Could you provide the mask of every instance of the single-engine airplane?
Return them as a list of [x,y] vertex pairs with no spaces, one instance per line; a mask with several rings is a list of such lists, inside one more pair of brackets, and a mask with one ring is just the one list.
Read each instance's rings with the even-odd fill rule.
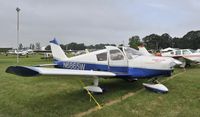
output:
[[[35,66],[11,66],[6,69],[6,72],[22,76],[26,76],[49,75],[64,75],[68,76],[72,75],[81,76],[93,76],[94,84],[95,85],[84,87],[88,90],[94,92],[102,93],[104,91],[99,86],[99,78],[114,78],[112,77],[130,80],[138,79],[143,78],[150,78],[160,76],[170,76],[173,70],[173,67],[175,64],[173,60],[166,57],[148,56],[145,55],[136,50],[129,47],[120,47],[120,48],[113,46],[106,46],[106,49],[99,50],[81,55],[69,58],[65,54],[61,48],[56,39],[53,39],[50,43],[51,48],[54,60],[54,64],[46,64]],[[169,91],[167,89],[161,90],[163,89],[156,88],[156,89],[165,92]],[[47,68],[47,66],[54,66],[54,68]]]

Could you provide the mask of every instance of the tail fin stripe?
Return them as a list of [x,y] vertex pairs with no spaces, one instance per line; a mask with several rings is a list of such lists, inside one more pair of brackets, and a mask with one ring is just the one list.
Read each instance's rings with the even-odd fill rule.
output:
[[54,39],[49,42],[51,43],[55,43],[53,44],[59,45],[56,39],[54,37]]

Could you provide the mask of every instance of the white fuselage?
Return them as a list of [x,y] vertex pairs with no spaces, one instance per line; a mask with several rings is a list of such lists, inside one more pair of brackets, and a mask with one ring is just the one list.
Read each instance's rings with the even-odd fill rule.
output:
[[134,49],[127,48],[123,48],[121,51],[119,48],[115,47],[108,47],[105,49],[101,50],[73,57],[66,59],[68,60],[61,61],[57,61],[56,64],[58,64],[58,67],[63,68],[70,69],[85,70],[106,71],[122,73],[132,76],[139,77],[150,77],[156,74],[163,74],[160,72],[165,72],[163,73],[168,74],[173,70],[173,66],[175,65],[171,58],[165,57],[150,56],[142,55],[138,53],[133,52],[137,50],[131,51]]

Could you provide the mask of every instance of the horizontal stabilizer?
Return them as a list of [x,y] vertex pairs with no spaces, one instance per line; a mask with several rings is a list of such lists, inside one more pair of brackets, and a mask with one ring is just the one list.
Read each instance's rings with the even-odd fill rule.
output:
[[19,66],[11,66],[6,69],[7,74],[8,73],[14,74],[16,75],[29,77],[29,76],[46,75],[62,75],[71,76],[69,75],[74,76],[95,76],[108,77],[112,77],[116,76],[116,74],[111,72],[98,71],[86,70],[75,70],[67,69],[51,68],[35,67]]

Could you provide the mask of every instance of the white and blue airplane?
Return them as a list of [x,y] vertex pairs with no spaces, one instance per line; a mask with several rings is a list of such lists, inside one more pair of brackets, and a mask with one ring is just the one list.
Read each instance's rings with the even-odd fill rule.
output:
[[[84,87],[88,90],[94,92],[102,93],[104,91],[99,86],[99,78],[114,78],[129,79],[151,78],[161,76],[170,76],[176,63],[171,58],[165,57],[149,56],[145,55],[134,49],[129,47],[120,47],[120,48],[113,46],[108,46],[104,49],[91,52],[81,55],[68,58],[63,51],[55,38],[50,43],[51,48],[54,60],[54,64],[46,64],[35,66],[11,66],[7,68],[6,72],[22,76],[26,76],[49,75],[64,75],[69,76],[73,75],[80,76],[95,76],[92,77],[94,81],[94,85]],[[158,88],[156,90],[166,92],[169,90],[167,89],[162,90]],[[54,68],[50,67],[49,68],[46,66],[54,66]]]

